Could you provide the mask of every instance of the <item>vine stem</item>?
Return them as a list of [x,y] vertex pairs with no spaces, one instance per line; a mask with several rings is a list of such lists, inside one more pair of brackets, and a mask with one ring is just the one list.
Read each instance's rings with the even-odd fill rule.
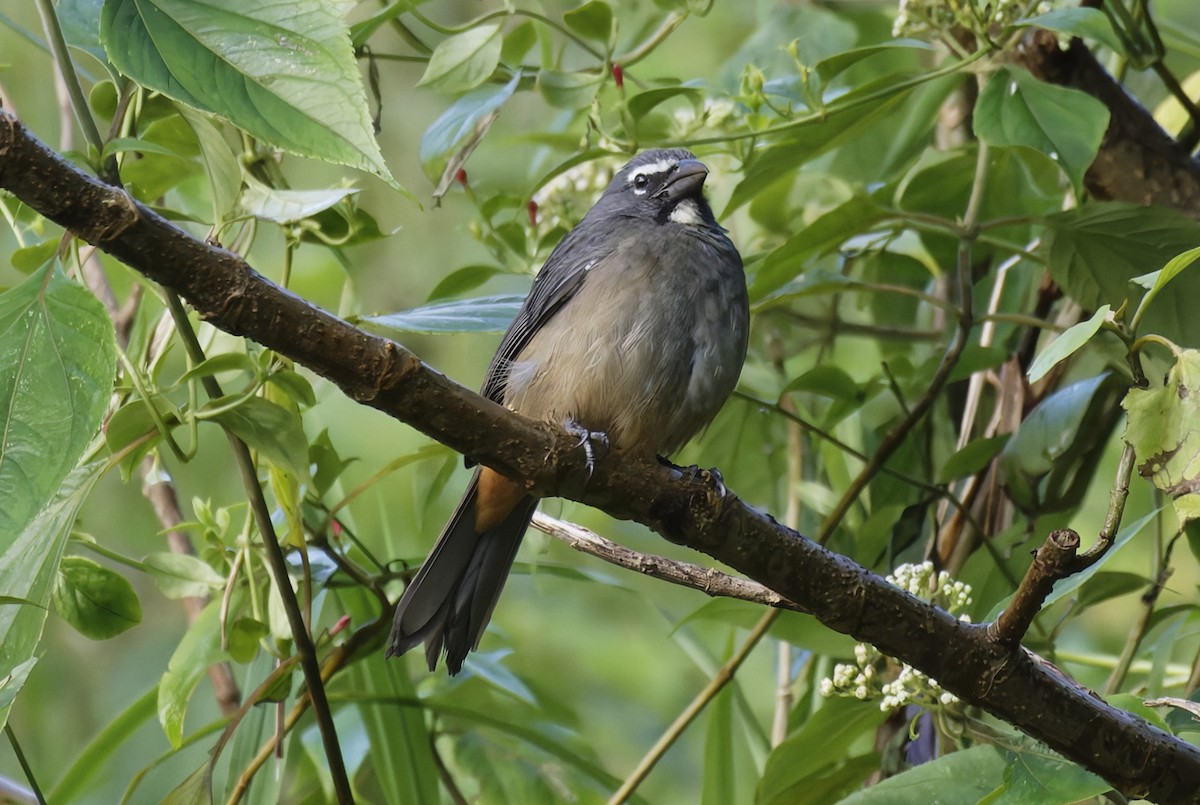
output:
[[[265,555],[285,610],[323,744],[336,797],[339,805],[350,805],[354,800],[341,751],[314,644],[309,633],[293,587],[249,449],[244,442],[226,429],[231,447],[255,521],[261,536]],[[166,295],[168,305],[188,355],[198,364],[205,360],[205,355],[179,297],[169,290]],[[213,400],[223,396],[221,388],[213,377],[201,378],[206,391]]]
[[680,714],[649,751],[608,801],[608,805],[618,805],[627,801],[665,753],[678,739],[704,708],[731,680],[744,661],[767,633],[781,610],[773,609],[763,615],[751,631],[746,640],[736,653],[718,669],[706,686]]

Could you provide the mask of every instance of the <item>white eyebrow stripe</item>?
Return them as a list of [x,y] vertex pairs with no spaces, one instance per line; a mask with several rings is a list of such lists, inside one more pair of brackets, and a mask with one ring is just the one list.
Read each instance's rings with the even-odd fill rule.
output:
[[631,172],[627,183],[631,183],[636,176],[643,175],[649,175],[657,173],[664,173],[676,164],[676,161],[671,159],[664,159],[642,166]]

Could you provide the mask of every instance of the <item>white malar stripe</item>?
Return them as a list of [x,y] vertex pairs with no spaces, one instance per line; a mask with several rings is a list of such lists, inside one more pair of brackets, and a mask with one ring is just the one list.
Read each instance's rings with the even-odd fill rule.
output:
[[671,222],[687,225],[698,225],[704,223],[695,200],[689,199],[683,199],[669,214],[668,218]]

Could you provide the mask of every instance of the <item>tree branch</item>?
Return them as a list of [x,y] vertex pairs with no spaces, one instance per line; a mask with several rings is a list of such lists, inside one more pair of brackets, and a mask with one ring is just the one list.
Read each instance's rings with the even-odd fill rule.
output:
[[1098,199],[1174,207],[1194,217],[1200,217],[1200,162],[1161,128],[1146,109],[1136,102],[1103,67],[1080,39],[1073,39],[1067,49],[1060,48],[1056,33],[1038,30],[1030,33],[1016,53],[1017,62],[1045,81],[1083,91],[1100,100],[1111,112],[1110,122],[1096,158],[1084,176],[1085,186]]
[[181,294],[216,327],[254,339],[334,382],[352,398],[390,414],[455,449],[524,482],[532,493],[559,495],[593,505],[614,516],[643,522],[670,540],[703,551],[811,611],[824,624],[921,669],[966,702],[980,706],[1103,777],[1122,792],[1166,803],[1194,802],[1200,787],[1200,750],[1087,692],[1024,649],[1012,649],[989,637],[986,626],[968,624],[901,591],[850,560],[825,549],[740,501],[731,493],[654,462],[615,455],[600,463],[584,489],[583,458],[574,438],[556,428],[526,420],[446,379],[398,344],[357,329],[260,277],[237,255],[188,235],[121,191],[107,186],[56,156],[6,111],[0,111],[0,184],[36,211],[88,240],[141,273]]

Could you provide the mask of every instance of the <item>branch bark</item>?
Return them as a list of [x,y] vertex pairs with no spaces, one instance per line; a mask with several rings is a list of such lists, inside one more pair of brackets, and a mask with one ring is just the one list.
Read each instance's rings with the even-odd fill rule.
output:
[[659,464],[615,455],[601,462],[584,488],[583,456],[568,433],[517,416],[433,371],[402,346],[362,331],[265,280],[235,254],[192,237],[128,196],[75,168],[41,143],[12,115],[0,109],[0,185],[46,217],[186,298],[210,323],[233,334],[249,337],[329,379],[354,399],[396,417],[441,442],[525,483],[533,494],[563,496],[598,507],[613,516],[645,523],[668,539],[707,553],[810,611],[826,625],[919,668],[968,703],[982,707],[1102,777],[1125,794],[1167,803],[1200,802],[1200,750],[1101,700],[1022,648],[1011,648],[989,637],[987,626],[967,624],[903,592],[845,557],[825,549],[719,488]]
[[1200,162],[1161,128],[1148,111],[1134,100],[1106,70],[1080,39],[1073,39],[1067,49],[1060,48],[1057,35],[1050,31],[1034,30],[1022,43],[1014,59],[1044,81],[1084,91],[1100,101],[1110,110],[1110,121],[1096,158],[1084,176],[1085,187],[1098,199],[1172,207],[1200,219]]

